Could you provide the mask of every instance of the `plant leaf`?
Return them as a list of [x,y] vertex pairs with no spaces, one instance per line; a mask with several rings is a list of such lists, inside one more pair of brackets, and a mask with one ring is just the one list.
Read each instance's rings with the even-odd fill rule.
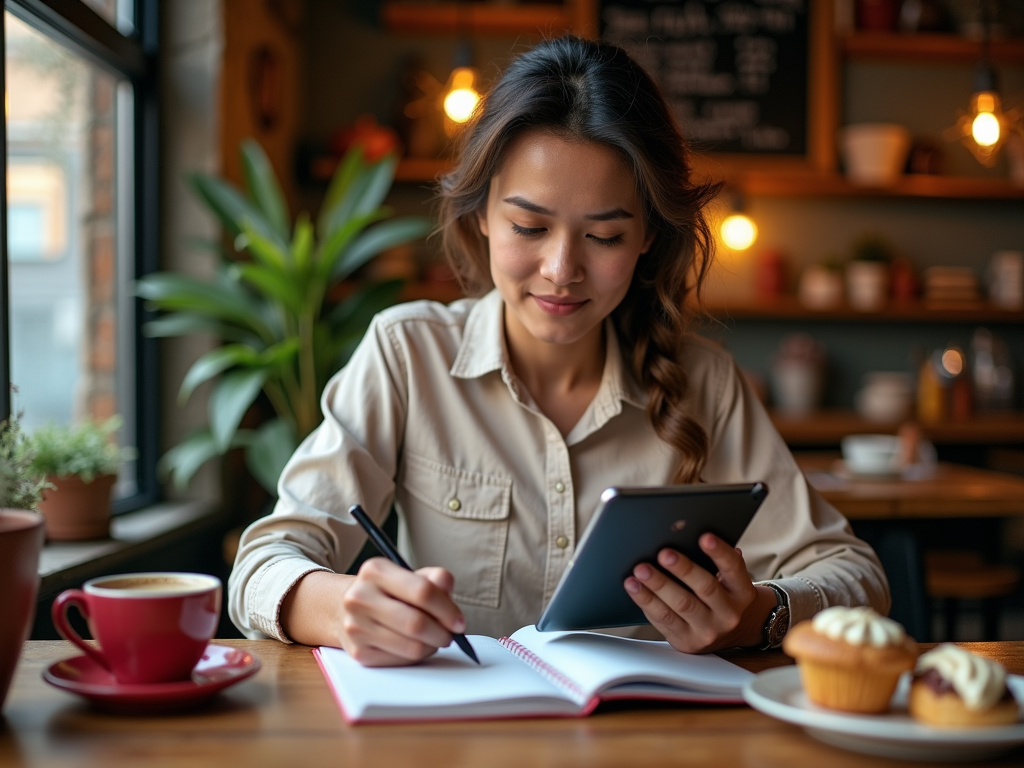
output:
[[143,326],[143,332],[147,337],[160,338],[182,336],[195,333],[209,334],[223,340],[244,343],[250,346],[258,345],[260,341],[258,337],[237,327],[200,315],[187,312],[177,312],[146,322]]
[[242,418],[261,390],[269,374],[267,368],[246,368],[228,373],[216,385],[209,402],[209,417],[211,431],[218,449],[223,452],[229,448]]
[[242,233],[235,239],[235,247],[239,250],[245,249],[249,251],[257,262],[275,271],[280,275],[280,279],[288,279],[288,270],[289,254],[285,246],[263,236],[252,224],[251,220],[246,217],[238,222]]
[[177,489],[184,490],[197,470],[207,461],[221,453],[209,430],[204,429],[191,435],[162,456],[158,466],[160,473],[165,477],[169,476]]
[[220,347],[209,352],[200,357],[190,368],[183,380],[178,397],[180,404],[186,402],[196,387],[203,382],[236,365],[251,365],[259,363],[259,354],[248,346],[235,344]]
[[346,188],[341,192],[337,201],[327,210],[321,237],[328,237],[338,228],[345,225],[348,220],[372,214],[379,208],[391,187],[398,158],[393,153],[370,165],[363,164],[361,149],[349,150],[358,153],[359,163]]
[[368,214],[380,207],[387,195],[392,185],[399,158],[395,153],[390,153],[371,166],[363,193],[359,197],[353,209],[353,214],[357,216]]
[[204,174],[192,174],[189,179],[194,190],[216,216],[222,225],[234,239],[240,232],[240,223],[247,218],[253,222],[253,226],[266,237],[280,240],[261,211],[255,206],[234,186],[218,178]]
[[268,348],[259,354],[259,365],[269,367],[275,367],[293,358],[299,352],[301,341],[295,337],[291,337],[280,342]]
[[246,449],[246,464],[250,471],[260,484],[272,495],[277,496],[277,484],[284,467],[297,446],[297,441],[288,423],[280,418],[264,423],[248,441]]
[[369,215],[350,219],[338,228],[327,238],[323,240],[317,252],[316,259],[317,265],[316,269],[317,275],[320,279],[326,279],[331,276],[339,259],[352,240],[367,226],[382,217],[379,211]]
[[257,205],[276,234],[282,239],[288,238],[289,217],[283,194],[271,164],[261,146],[253,139],[247,139],[241,143],[241,157],[247,191],[250,197]]
[[291,247],[292,257],[297,268],[301,270],[305,269],[309,263],[314,243],[314,230],[307,213],[302,213],[297,221]]
[[360,235],[348,248],[333,270],[332,278],[337,280],[344,279],[374,256],[382,251],[421,236],[430,231],[433,222],[424,217],[404,217],[377,224]]
[[264,295],[281,303],[292,313],[299,314],[302,310],[302,298],[298,293],[294,282],[282,278],[279,274],[259,264],[248,263],[235,265],[241,277]]
[[336,209],[347,196],[350,188],[364,167],[362,160],[363,152],[361,145],[356,145],[349,150],[342,159],[337,168],[326,193],[317,222],[317,231],[321,239],[327,239],[338,225],[333,223],[337,213]]
[[161,272],[145,276],[136,283],[136,294],[152,302],[164,310],[181,310],[217,319],[230,321],[252,330],[263,337],[267,331],[258,309],[241,288],[226,274],[218,275],[214,281],[205,281],[175,273]]
[[356,329],[360,336],[364,333],[375,315],[384,309],[396,303],[405,281],[400,278],[367,285],[354,293],[338,304],[330,314],[330,325],[337,331],[349,332],[349,329]]

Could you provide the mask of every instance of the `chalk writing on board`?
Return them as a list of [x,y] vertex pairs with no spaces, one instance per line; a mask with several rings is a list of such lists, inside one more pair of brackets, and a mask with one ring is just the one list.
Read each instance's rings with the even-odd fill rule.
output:
[[709,151],[787,155],[804,155],[807,150],[808,79],[808,0],[604,0],[601,5],[601,37],[623,47],[647,69],[658,83],[688,139]]

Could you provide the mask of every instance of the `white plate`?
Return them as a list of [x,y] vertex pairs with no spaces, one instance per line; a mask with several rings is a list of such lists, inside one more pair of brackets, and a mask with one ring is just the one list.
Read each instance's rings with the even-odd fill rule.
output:
[[[983,759],[1003,753],[1024,742],[1024,721],[1011,725],[986,728],[939,729],[924,725],[912,719],[906,709],[909,676],[905,676],[894,695],[890,711],[882,715],[855,715],[824,709],[809,702],[803,691],[797,666],[766,670],[745,685],[743,692],[745,700],[754,708],[766,714],[802,727],[813,737],[831,745],[871,755],[912,760],[952,762]],[[1019,703],[1024,701],[1024,677],[1010,675],[1008,685]],[[1019,716],[1024,720],[1024,705]]]

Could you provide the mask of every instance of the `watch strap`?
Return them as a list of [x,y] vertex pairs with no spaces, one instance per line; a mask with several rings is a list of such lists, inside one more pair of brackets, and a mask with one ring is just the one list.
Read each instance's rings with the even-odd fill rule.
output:
[[760,582],[758,586],[768,586],[776,595],[778,603],[769,615],[765,623],[762,636],[763,641],[758,650],[768,650],[779,647],[784,636],[788,630],[790,621],[788,596],[785,591],[772,582]]

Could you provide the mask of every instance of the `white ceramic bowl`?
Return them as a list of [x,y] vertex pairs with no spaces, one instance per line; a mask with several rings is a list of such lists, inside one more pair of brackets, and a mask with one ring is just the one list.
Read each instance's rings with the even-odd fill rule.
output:
[[900,442],[898,437],[893,435],[851,435],[841,439],[841,452],[847,468],[851,473],[861,475],[892,475],[900,471],[899,460]]

